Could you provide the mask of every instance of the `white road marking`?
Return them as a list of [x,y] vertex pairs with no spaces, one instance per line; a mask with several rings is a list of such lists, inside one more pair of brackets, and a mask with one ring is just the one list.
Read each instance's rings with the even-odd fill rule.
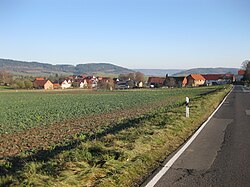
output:
[[250,110],[246,110],[245,113],[246,111],[246,115],[250,115]]
[[200,127],[186,143],[164,166],[151,180],[146,186],[147,187],[153,187],[161,178],[171,167],[175,162],[182,154],[194,140],[199,134],[202,130],[208,123],[210,120],[214,115],[220,108],[223,104],[232,91],[233,91],[234,87],[232,89],[223,100],[217,108],[210,116]]

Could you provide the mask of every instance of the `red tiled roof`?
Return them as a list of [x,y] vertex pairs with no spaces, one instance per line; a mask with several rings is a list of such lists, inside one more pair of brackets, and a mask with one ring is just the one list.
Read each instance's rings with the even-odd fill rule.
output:
[[244,75],[245,74],[245,70],[238,70],[238,75]]
[[154,83],[163,84],[166,79],[165,77],[149,77],[148,80],[149,83]]
[[101,82],[112,82],[113,80],[109,77],[100,77],[99,80]]
[[35,80],[34,82],[34,86],[37,87],[43,87],[48,80]]
[[202,76],[207,80],[218,80],[223,77],[223,74],[203,74]]
[[35,80],[39,81],[46,80],[44,78],[40,77],[36,78],[35,79]]
[[99,80],[105,80],[103,79],[108,80],[112,78],[109,77],[98,77]]
[[225,74],[224,77],[229,78],[235,77],[234,76],[234,74]]
[[56,87],[60,87],[60,84],[58,83],[53,83],[53,86]]
[[92,84],[94,82],[90,79],[86,79],[87,83],[88,84]]
[[88,76],[84,74],[83,74],[81,75],[83,79],[84,78]]
[[60,84],[69,84],[67,80],[65,80]]
[[190,74],[190,78],[191,77],[195,80],[205,80],[205,78],[200,74]]

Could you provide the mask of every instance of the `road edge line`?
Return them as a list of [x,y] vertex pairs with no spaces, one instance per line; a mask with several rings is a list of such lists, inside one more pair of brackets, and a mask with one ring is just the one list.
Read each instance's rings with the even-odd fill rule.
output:
[[174,156],[170,159],[156,175],[149,181],[145,187],[153,187],[161,178],[171,167],[174,163],[182,154],[189,146],[199,134],[202,130],[208,123],[214,115],[221,107],[225,101],[231,93],[233,91],[234,87],[232,87],[231,91],[228,93],[219,105],[214,111],[208,118],[198,129],[184,145]]

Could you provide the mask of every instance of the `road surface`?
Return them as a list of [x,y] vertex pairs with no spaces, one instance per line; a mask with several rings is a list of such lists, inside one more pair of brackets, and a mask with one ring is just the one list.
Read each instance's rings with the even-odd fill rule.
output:
[[[232,186],[241,186],[245,187],[250,186],[250,90],[246,89],[242,86],[235,86],[233,90],[221,107],[215,114],[197,137],[175,162],[172,166],[155,185],[155,187],[165,187],[186,186],[190,187],[201,186],[223,186],[227,187]],[[160,168],[141,186],[146,186],[161,168]],[[166,162],[170,159],[169,157]]]

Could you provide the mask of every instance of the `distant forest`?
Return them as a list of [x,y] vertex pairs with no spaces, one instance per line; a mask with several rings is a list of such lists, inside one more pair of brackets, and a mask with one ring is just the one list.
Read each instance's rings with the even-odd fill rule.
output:
[[15,75],[34,76],[48,76],[57,74],[64,75],[72,75],[85,74],[89,75],[98,74],[115,74],[113,75],[125,74],[130,73],[135,71],[129,69],[118,66],[108,63],[97,63],[79,64],[75,66],[71,65],[53,65],[48,63],[30,62],[21,61],[5,59],[0,59],[0,70],[5,70]]

